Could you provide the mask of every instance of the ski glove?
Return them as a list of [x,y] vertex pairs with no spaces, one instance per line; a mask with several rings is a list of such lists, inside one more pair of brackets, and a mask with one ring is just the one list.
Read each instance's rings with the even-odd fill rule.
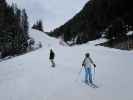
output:
[[82,64],[82,67],[84,67],[84,64]]
[[93,63],[95,69],[96,66],[95,63],[94,65]]

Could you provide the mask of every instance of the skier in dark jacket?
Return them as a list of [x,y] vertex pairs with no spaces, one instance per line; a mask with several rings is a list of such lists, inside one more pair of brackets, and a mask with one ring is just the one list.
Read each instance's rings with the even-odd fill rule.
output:
[[51,48],[50,50],[50,54],[49,58],[51,62],[53,68],[54,66],[55,68],[55,64],[54,60],[55,54]]

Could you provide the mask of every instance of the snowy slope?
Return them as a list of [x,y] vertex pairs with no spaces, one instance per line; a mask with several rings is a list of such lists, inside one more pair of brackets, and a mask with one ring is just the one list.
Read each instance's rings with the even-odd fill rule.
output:
[[54,45],[58,45],[59,44],[59,40],[48,36],[46,33],[41,32],[37,30],[31,29],[29,34],[31,38],[32,37],[35,41],[35,45],[39,43],[40,41],[42,43],[43,47],[47,47],[46,48],[50,46],[51,44],[51,46]]
[[[6,61],[0,62],[0,100],[133,100],[133,95],[132,97],[133,89],[133,80],[132,76],[133,76],[132,70],[133,62],[132,64],[133,55],[133,51],[127,52],[129,51],[124,51],[97,46],[90,45],[91,42],[83,45],[71,47],[63,46],[59,46],[59,40],[49,37],[43,33],[33,30],[31,32],[31,36],[43,43],[43,48],[15,58]],[[94,83],[100,88],[92,88],[88,86],[83,83],[84,79],[84,69],[79,76],[79,72],[81,68],[81,63],[83,59],[86,52],[90,52],[91,56],[94,60],[97,66],[96,71]],[[49,60],[49,48],[53,48],[56,54],[55,60],[56,64],[56,68],[51,68]]]

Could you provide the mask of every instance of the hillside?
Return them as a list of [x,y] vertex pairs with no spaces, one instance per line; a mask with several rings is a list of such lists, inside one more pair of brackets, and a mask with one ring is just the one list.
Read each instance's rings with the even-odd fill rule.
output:
[[[42,42],[43,46],[42,48],[33,52],[8,60],[0,62],[0,100],[84,100],[133,100],[132,92],[133,90],[132,83],[133,85],[133,78],[129,76],[133,76],[132,70],[133,62],[132,64],[133,55],[133,51],[124,51],[113,49],[111,49],[99,46],[94,46],[95,43],[101,42],[101,40],[93,41],[80,46],[78,45],[71,47],[66,46],[62,46],[59,44],[59,40],[50,37],[45,34],[35,30],[31,30],[29,35],[37,41]],[[90,52],[91,56],[97,65],[96,70],[94,82],[99,88],[92,88],[84,84],[84,70],[79,74],[81,68],[81,64],[83,59],[86,52]],[[52,68],[49,61],[49,48],[53,48],[56,54],[55,60],[56,64],[56,68]]]
[[81,11],[75,15],[72,19],[68,21],[63,25],[54,30],[50,35],[53,36],[57,37],[62,36],[62,37],[66,42],[68,41],[72,41],[78,44],[84,43],[88,41],[97,39],[99,37],[104,33],[108,39],[115,39],[121,41],[126,41],[124,40],[128,37],[126,35],[127,31],[132,30],[133,30],[132,25],[133,27],[133,22],[132,18],[133,14],[133,10],[131,0],[91,0],[89,1],[88,1]]
[[[37,20],[42,19],[42,20],[44,24],[44,30],[48,32],[52,30],[57,27],[58,27],[64,23],[69,19],[73,17],[76,13],[80,11],[84,5],[88,0],[57,0],[59,1],[51,0],[7,0],[8,3],[12,4],[12,2],[17,3],[18,7],[23,8],[25,8],[27,12],[30,24],[32,26]],[[37,5],[39,6],[36,6]]]

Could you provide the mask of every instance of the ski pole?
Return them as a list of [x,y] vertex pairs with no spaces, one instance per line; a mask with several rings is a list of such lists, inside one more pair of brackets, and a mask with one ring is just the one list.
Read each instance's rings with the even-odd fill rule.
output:
[[78,73],[78,75],[75,81],[77,81],[82,71],[82,67]]
[[95,66],[94,68],[93,79],[94,81],[95,79]]
[[82,66],[79,72],[79,76],[80,75],[82,71]]

